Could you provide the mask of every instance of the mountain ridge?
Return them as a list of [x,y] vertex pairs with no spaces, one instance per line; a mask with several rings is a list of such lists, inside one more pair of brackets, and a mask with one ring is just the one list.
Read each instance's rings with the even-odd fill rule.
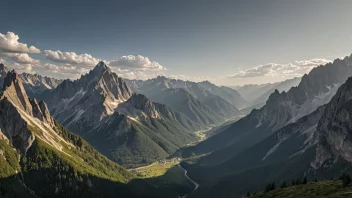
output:
[[[13,196],[17,194],[18,196],[33,197],[41,196],[46,197],[85,197],[89,196],[102,197],[115,197],[116,193],[126,197],[163,196],[165,195],[150,193],[147,189],[154,188],[146,182],[138,182],[135,184],[128,184],[136,177],[125,169],[109,160],[103,156],[90,146],[81,138],[69,132],[57,123],[51,116],[45,103],[28,97],[18,74],[14,70],[9,71],[4,81],[3,91],[0,98],[0,160],[2,163],[0,178],[0,189],[1,195],[8,196]],[[109,190],[105,190],[107,186],[111,186]],[[18,151],[19,155],[13,153]]]

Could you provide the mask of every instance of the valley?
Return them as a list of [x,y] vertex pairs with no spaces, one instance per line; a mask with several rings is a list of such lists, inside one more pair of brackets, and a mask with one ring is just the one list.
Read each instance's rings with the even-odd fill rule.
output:
[[1,0],[0,63],[0,198],[252,198],[337,198],[352,197],[352,25],[352,0],[286,0],[188,0],[166,1],[110,0],[106,1],[76,0],[45,1]]

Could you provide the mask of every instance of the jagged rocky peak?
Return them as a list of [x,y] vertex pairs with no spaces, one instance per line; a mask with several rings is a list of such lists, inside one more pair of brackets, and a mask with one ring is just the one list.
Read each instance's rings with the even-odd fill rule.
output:
[[316,158],[315,165],[319,166],[323,165],[325,161],[330,160],[336,159],[337,157],[341,157],[347,161],[352,162],[352,124],[351,126],[352,118],[352,77],[349,77],[345,84],[340,87],[335,95],[327,105],[326,109],[320,120],[317,128],[317,132],[319,137],[319,144],[317,148]]
[[31,99],[28,97],[20,78],[16,71],[12,69],[7,75],[4,80],[3,91],[2,96],[1,94],[0,100],[8,101],[17,108],[25,112],[29,115],[34,117],[48,124],[53,125],[54,122],[50,115],[47,105],[42,101],[39,102],[35,99]]
[[32,89],[36,89],[37,92],[40,92],[46,89],[52,89],[57,87],[63,80],[53,78],[45,76],[42,76],[36,73],[35,74],[25,73],[21,73],[19,76],[24,84],[31,87]]
[[143,110],[146,106],[149,106],[154,104],[144,95],[142,94],[136,94],[134,93],[127,102],[134,106],[137,109]]
[[270,106],[271,105],[277,105],[277,101],[278,103],[281,98],[282,100],[281,96],[282,97],[287,93],[285,92],[280,93],[276,88],[275,91],[271,94],[270,95],[266,103],[266,104]]
[[8,72],[4,80],[3,88],[3,92],[1,98],[1,99],[5,98],[9,100],[15,105],[19,108],[28,113],[30,113],[32,110],[29,100],[19,76],[15,71],[16,70],[11,70],[13,71]]
[[135,93],[128,99],[127,103],[132,105],[134,108],[142,111],[148,115],[154,118],[156,118],[160,117],[159,113],[156,108],[154,103],[148,99],[145,95],[141,94],[135,94]]
[[100,75],[107,71],[110,72],[111,72],[111,69],[102,61],[100,61],[91,72],[97,75]]
[[0,72],[8,72],[8,68],[6,67],[5,66],[3,63],[0,63]]
[[16,147],[20,152],[20,154],[25,154],[28,149],[31,145],[35,139],[35,135],[31,132],[28,126],[32,126],[36,125],[37,128],[41,128],[45,123],[49,127],[54,125],[54,121],[51,117],[49,113],[48,109],[44,102],[38,102],[37,100],[28,98],[20,78],[18,74],[13,70],[8,72],[4,80],[3,92],[0,98],[0,112],[2,112],[0,115],[0,135],[3,139],[4,137]]

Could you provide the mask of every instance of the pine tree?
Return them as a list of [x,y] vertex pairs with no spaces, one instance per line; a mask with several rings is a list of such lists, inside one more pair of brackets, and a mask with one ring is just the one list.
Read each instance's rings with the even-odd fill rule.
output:
[[306,184],[307,184],[307,179],[305,175],[303,182],[301,183]]
[[295,180],[292,180],[292,186],[296,185],[296,184]]
[[300,185],[301,184],[301,180],[299,179],[296,180],[296,185]]
[[247,191],[246,197],[250,197],[250,193],[248,192]]
[[276,187],[274,181],[271,185],[270,190],[275,190]]
[[349,186],[350,182],[351,184],[351,179],[349,175],[350,174],[345,174],[343,181],[343,187],[345,187]]
[[264,192],[269,192],[271,189],[271,184],[267,184],[269,185],[266,185]]
[[317,182],[317,178],[316,177],[314,182]]

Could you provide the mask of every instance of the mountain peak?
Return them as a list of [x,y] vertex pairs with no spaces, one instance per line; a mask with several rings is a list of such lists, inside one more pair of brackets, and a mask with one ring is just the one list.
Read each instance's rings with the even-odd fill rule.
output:
[[15,70],[11,70],[13,71],[9,71],[6,76],[4,80],[4,84],[3,89],[4,92],[6,88],[10,86],[11,86],[12,82],[16,82],[19,78],[19,76]]
[[0,71],[2,71],[6,69],[6,68],[3,63],[0,63]]
[[111,69],[102,61],[100,61],[94,68],[92,71],[93,73],[99,75],[107,71],[110,72],[111,72]]

